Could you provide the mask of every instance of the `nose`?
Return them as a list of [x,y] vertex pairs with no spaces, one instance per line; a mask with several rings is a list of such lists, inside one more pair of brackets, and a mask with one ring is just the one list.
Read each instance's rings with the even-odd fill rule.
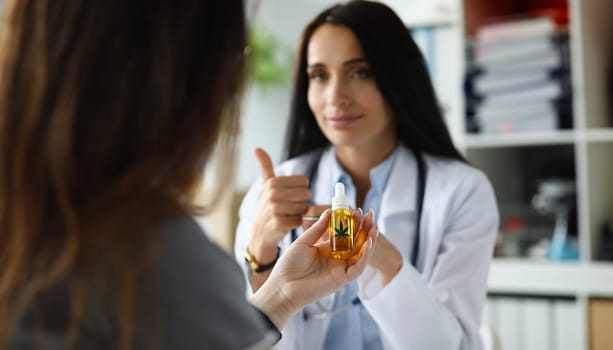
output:
[[335,106],[344,106],[350,103],[350,93],[348,84],[342,78],[336,77],[331,79],[328,88],[328,96],[327,100],[330,105]]

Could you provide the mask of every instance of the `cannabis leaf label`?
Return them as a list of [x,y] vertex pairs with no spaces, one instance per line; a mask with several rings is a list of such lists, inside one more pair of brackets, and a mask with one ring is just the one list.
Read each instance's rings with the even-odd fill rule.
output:
[[335,238],[344,238],[349,237],[349,234],[347,233],[348,229],[348,227],[343,227],[343,223],[342,220],[339,224],[339,227],[335,227],[334,229],[335,233]]

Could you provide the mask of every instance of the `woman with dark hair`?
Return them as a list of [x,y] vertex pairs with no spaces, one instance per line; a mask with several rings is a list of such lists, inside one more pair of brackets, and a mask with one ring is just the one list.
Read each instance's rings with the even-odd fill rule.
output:
[[[367,218],[377,213],[375,221],[380,230],[365,273],[344,289],[307,307],[285,328],[279,348],[297,349],[478,349],[481,345],[478,333],[485,294],[487,274],[499,221],[494,193],[485,175],[465,162],[454,146],[445,125],[422,55],[399,17],[385,5],[368,1],[352,1],[328,8],[306,26],[299,46],[294,90],[286,143],[287,161],[275,169],[266,153],[258,148],[256,154],[261,166],[262,178],[251,187],[241,206],[235,251],[237,257],[247,256],[264,266],[272,266],[279,251],[283,253],[301,233],[303,217],[313,211],[312,205],[330,203],[336,182],[343,182],[353,207],[370,209]],[[245,265],[244,271],[254,292],[269,278],[266,268],[254,270]]]
[[[305,305],[344,286],[364,270],[372,243],[363,244],[361,257],[348,262],[328,259],[329,247],[316,241],[326,232],[328,213],[296,241],[249,303],[244,298],[245,282],[233,259],[211,243],[191,217],[195,210],[192,200],[217,145],[224,161],[218,169],[220,178],[231,178],[236,141],[246,33],[243,3],[239,0],[146,1],[8,0],[3,2],[0,50],[0,314],[0,349],[252,349],[269,348],[288,320]],[[377,233],[370,220],[364,220],[371,243]],[[359,211],[354,220],[362,220]]]

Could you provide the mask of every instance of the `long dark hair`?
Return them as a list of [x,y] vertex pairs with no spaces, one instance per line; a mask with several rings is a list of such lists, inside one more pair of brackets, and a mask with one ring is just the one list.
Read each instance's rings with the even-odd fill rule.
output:
[[413,150],[443,157],[465,161],[453,144],[437,101],[424,58],[402,21],[390,8],[380,3],[365,1],[350,1],[350,2],[333,6],[320,13],[305,27],[298,50],[293,95],[290,110],[290,117],[285,142],[285,157],[288,159],[330,144],[319,128],[306,100],[309,81],[307,73],[307,49],[311,38],[316,29],[327,23],[345,26],[352,31],[361,45],[382,95],[393,111],[399,141]]
[[159,221],[172,216],[191,213],[193,193],[201,180],[204,168],[218,145],[229,165],[220,167],[220,179],[232,174],[238,126],[238,102],[241,90],[245,36],[243,1],[192,0],[188,1],[142,0],[83,1],[79,0],[10,0],[3,3],[0,49],[0,325],[0,349],[6,347],[24,306],[30,307],[48,291],[70,279],[70,310],[61,310],[70,315],[72,330],[79,328],[87,300],[98,293],[100,270],[111,273],[110,295],[118,296],[112,303],[111,320],[117,327],[117,348],[131,348],[139,285],[141,269],[153,269],[146,261],[146,247],[156,240],[152,230]]

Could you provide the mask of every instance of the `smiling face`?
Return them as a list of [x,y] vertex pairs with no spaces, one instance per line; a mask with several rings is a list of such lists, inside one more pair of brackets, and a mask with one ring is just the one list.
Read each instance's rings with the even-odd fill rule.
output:
[[342,25],[324,24],[313,33],[307,49],[307,74],[309,78],[308,93],[308,104],[314,115],[320,128],[328,140],[335,146],[347,146],[360,148],[367,147],[387,148],[396,144],[396,137],[393,114],[380,92],[358,40],[351,30]]

